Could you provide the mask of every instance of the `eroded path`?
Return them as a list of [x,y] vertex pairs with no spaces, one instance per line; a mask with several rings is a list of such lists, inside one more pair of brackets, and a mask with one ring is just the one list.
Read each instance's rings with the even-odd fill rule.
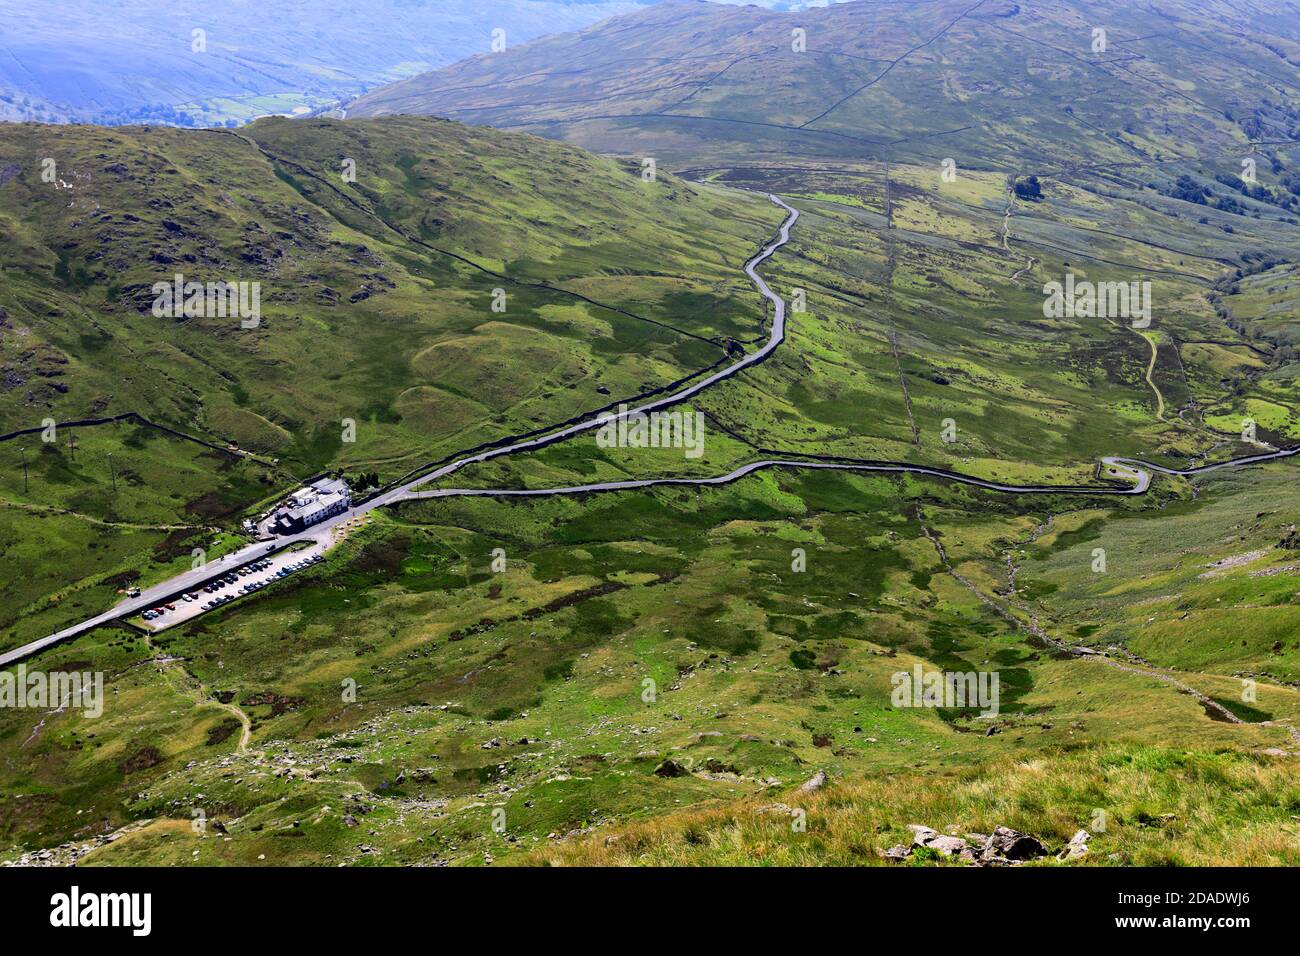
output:
[[155,652],[153,657],[146,660],[144,664],[155,666],[176,692],[190,700],[198,707],[210,707],[226,711],[239,722],[242,731],[236,752],[246,751],[251,741],[252,731],[251,720],[246,712],[236,704],[220,701],[203,682],[185,666],[183,659],[167,656],[146,637],[146,645]]

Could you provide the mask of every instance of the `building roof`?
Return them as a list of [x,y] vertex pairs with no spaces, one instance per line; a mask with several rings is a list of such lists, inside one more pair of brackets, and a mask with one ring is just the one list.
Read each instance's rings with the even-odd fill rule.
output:
[[310,486],[317,493],[322,496],[335,494],[344,495],[349,494],[350,490],[346,481],[341,478],[328,478],[315,481]]

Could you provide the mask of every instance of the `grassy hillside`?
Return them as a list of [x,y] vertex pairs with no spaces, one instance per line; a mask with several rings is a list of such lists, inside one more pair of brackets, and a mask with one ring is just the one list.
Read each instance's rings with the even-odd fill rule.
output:
[[[559,862],[723,862],[748,849],[772,862],[874,862],[874,847],[895,843],[907,822],[980,831],[1004,823],[1058,845],[1103,808],[1111,821],[1087,863],[1287,862],[1296,775],[1291,757],[1300,698],[1283,673],[1260,675],[1254,703],[1241,705],[1241,683],[1215,662],[1169,670],[1120,654],[1092,659],[1056,654],[1032,631],[1028,609],[1051,596],[1043,575],[1027,562],[1016,594],[1007,591],[1005,553],[1019,544],[1073,566],[1069,550],[1102,541],[1113,549],[1110,585],[1119,590],[1142,574],[1110,532],[1091,540],[1079,503],[1047,499],[1028,517],[1011,502],[925,482],[780,472],[707,492],[669,490],[521,504],[478,501],[419,503],[373,519],[317,571],[155,639],[107,629],[44,656],[45,666],[104,670],[113,705],[102,719],[8,709],[0,717],[5,842],[17,848],[90,840],[124,826],[144,826],[88,856],[86,863],[260,864]],[[923,667],[1000,672],[1002,698],[996,718],[965,708],[894,707],[891,675]],[[1243,520],[1272,494],[1267,476],[1251,476],[1214,506]],[[1065,614],[1041,621],[1050,637],[1073,644],[1096,617]],[[807,804],[793,803],[790,790],[820,768],[841,784]],[[809,808],[807,834],[751,810],[776,803]],[[1164,533],[1192,540],[1200,518],[1173,512]],[[1242,713],[1242,722],[1228,722],[1188,691],[1189,687]],[[188,824],[196,809],[227,829],[195,834]],[[606,845],[625,823],[666,815]],[[1261,526],[1240,547],[1260,547],[1274,532]],[[806,571],[791,571],[792,549],[807,551]],[[504,572],[490,567],[496,547],[508,556]],[[1057,539],[1033,535],[1049,519]]]
[[[1040,759],[1061,785],[1138,748],[1159,748],[1142,771],[1164,795],[1141,805],[1105,801],[1124,826],[1087,862],[1278,862],[1285,801],[1249,808],[1232,796],[1183,786],[1173,752],[1198,769],[1212,752],[1233,778],[1266,765],[1272,793],[1288,793],[1298,700],[1290,683],[1293,570],[1269,578],[1263,613],[1231,598],[1260,636],[1226,657],[1211,627],[1195,647],[1165,649],[1134,626],[1154,616],[1176,630],[1191,570],[1235,554],[1276,547],[1286,530],[1279,490],[1289,486],[1291,463],[1203,482],[1162,481],[1149,500],[1010,499],[923,480],[774,472],[709,492],[678,489],[531,502],[449,501],[412,504],[376,518],[317,572],[151,641],[108,629],[48,656],[48,667],[70,662],[106,670],[123,708],[110,725],[64,714],[32,736],[41,715],[12,711],[0,733],[16,811],[5,837],[18,851],[140,826],[85,862],[261,863],[463,863],[581,859],[702,862],[728,826],[736,799],[768,805],[820,767],[845,783],[841,834],[887,810],[857,780],[971,776],[971,799],[912,809],[901,783],[881,843],[907,822],[976,829],[1001,822],[1058,842],[1085,815],[1084,798],[990,806],[976,799],[1007,766]],[[718,178],[805,195],[795,241],[766,269],[778,289],[809,289],[809,312],[792,315],[791,338],[772,361],[700,398],[712,418],[705,458],[597,447],[588,437],[458,475],[457,483],[553,485],[608,476],[717,471],[758,454],[752,445],[924,460],[1016,480],[1088,481],[1098,453],[1223,455],[1243,449],[1198,420],[1194,401],[1226,400],[1225,373],[1237,374],[1245,398],[1279,357],[1267,342],[1250,343],[1224,324],[1205,295],[1238,259],[1233,248],[1208,244],[1205,259],[1171,256],[1158,237],[1185,229],[1189,204],[1151,207],[1121,196],[1110,203],[1111,249],[1089,236],[1101,202],[1091,190],[1050,183],[1038,204],[1014,203],[1010,249],[1000,243],[1007,200],[999,177],[965,178],[950,192],[918,166],[890,168],[888,229],[883,169],[727,172]],[[1145,338],[1091,321],[1044,322],[1037,293],[1008,279],[1033,249],[1036,280],[1077,259],[1049,246],[1165,271],[1187,311],[1163,318],[1184,364],[1159,365],[1151,381],[1169,397],[1163,422],[1143,373]],[[956,670],[997,669],[1003,682],[1003,711],[992,723],[968,711],[893,708],[890,675],[918,664]],[[758,825],[777,861],[874,861],[873,848],[827,836],[778,850],[767,833],[782,821]],[[582,843],[584,833],[668,813],[633,855]],[[342,218],[363,212],[297,169],[308,164],[270,145],[283,170]],[[361,196],[417,236],[425,209],[394,196]],[[1201,821],[1172,847],[1142,822],[1171,812]],[[1282,223],[1241,218],[1242,242],[1286,244]],[[1117,649],[1097,660],[1054,654],[1034,626],[1056,641]],[[457,233],[484,254],[515,241],[467,223]],[[194,835],[187,821],[196,808],[223,822],[227,836]],[[1184,548],[1199,552],[1176,578],[1151,577]],[[718,820],[673,815],[705,800],[720,807]],[[961,422],[956,448],[935,435],[945,415]],[[1253,702],[1242,701],[1241,670],[1259,681]],[[1088,570],[1097,546],[1110,554],[1106,575]],[[791,572],[794,548],[808,553],[808,571]],[[1228,593],[1210,578],[1201,605]],[[491,571],[494,548],[506,550],[507,571]],[[1288,568],[1284,555],[1270,551],[1261,566]],[[1238,715],[1231,723],[1192,692]],[[344,680],[358,682],[355,702],[340,694]],[[656,774],[668,759],[684,772]]]
[[[10,631],[10,626],[67,588],[102,600],[102,581],[149,570],[123,554],[117,536],[131,524],[235,526],[243,510],[328,467],[376,472],[383,482],[453,451],[588,411],[682,377],[725,357],[729,339],[760,335],[764,310],[738,269],[780,218],[762,199],[690,185],[669,175],[645,183],[640,169],[527,136],[500,135],[443,121],[416,118],[381,122],[265,120],[241,132],[14,125],[0,148],[0,434],[131,413],[210,443],[211,448],[129,424],[58,431],[48,443],[37,432],[0,443],[0,495],[29,542],[56,521],[70,524],[57,541],[88,522],[114,556],[110,561],[73,559],[59,546],[31,557],[37,568],[6,561],[0,628],[11,645],[60,620],[75,621],[91,605],[69,602]],[[153,286],[180,273],[188,280],[258,283],[261,324],[243,329],[239,316],[155,317]],[[30,517],[37,507],[67,512],[58,519]],[[344,158],[355,160],[355,183],[341,177]],[[55,180],[42,180],[45,159],[53,160]],[[504,291],[504,311],[493,311],[496,289]],[[355,442],[344,442],[347,421],[355,423]],[[223,452],[231,443],[252,457]]]
[[[358,111],[448,110],[622,153],[605,159],[537,138],[407,115],[343,121],[263,121],[239,133],[23,128],[0,189],[1,295],[4,422],[139,410],[216,448],[122,423],[45,444],[0,442],[0,555],[25,562],[8,587],[6,642],[79,615],[130,580],[155,581],[239,513],[310,470],[340,466],[396,476],[420,462],[591,409],[698,369],[763,338],[765,309],[739,267],[780,221],[768,190],[800,210],[791,239],[761,270],[791,306],[785,340],[769,359],[691,399],[707,426],[703,451],[604,447],[591,434],[463,469],[443,486],[521,489],[670,475],[714,476],[763,457],[834,456],[914,462],[1012,483],[1096,484],[1103,455],[1134,456],[1180,468],[1292,444],[1300,431],[1292,304],[1300,175],[1285,107],[1292,43],[1268,4],[1179,6],[1157,15],[1118,5],[853,2],[792,14],[682,2],[459,66],[365,99]],[[914,823],[965,833],[1012,825],[1057,848],[1080,827],[1094,833],[1087,864],[1294,863],[1300,664],[1295,459],[1187,479],[1159,474],[1144,497],[994,493],[929,477],[771,469],[728,485],[524,498],[447,497],[375,511],[314,569],[160,635],[107,627],[38,658],[44,666],[103,670],[113,705],[101,719],[9,708],[0,713],[0,843],[8,857],[72,842],[88,864],[872,863]],[[142,295],[176,268],[263,282],[264,322],[154,319]],[[1047,282],[1150,282],[1151,319],[1045,313]],[[999,709],[897,704],[894,680],[916,668],[999,676]],[[64,156],[57,186],[35,174],[44,155]],[[808,51],[787,53],[793,21],[808,25]],[[1109,51],[1092,59],[1091,25],[1108,25]],[[832,784],[812,797],[795,789],[820,769]],[[1237,178],[1252,138],[1258,166],[1255,183]],[[356,444],[338,438],[342,418],[357,420]],[[791,829],[791,809],[807,809],[807,831]]]
[[[1103,511],[1090,512],[1061,527],[1051,527],[1027,550],[1019,579],[1045,620],[1058,621],[1096,647],[1119,645],[1143,659],[1162,666],[1267,679],[1293,684],[1300,678],[1300,645],[1293,639],[1298,543],[1292,536],[1296,504],[1293,499],[1294,475],[1290,468],[1270,468],[1250,477],[1224,475],[1204,484],[1204,497],[1172,504],[1159,515],[1126,515]],[[1114,574],[1090,574],[1091,550],[1100,544],[1107,547]]]
[[[699,180],[773,191],[792,198],[803,212],[788,284],[809,291],[810,321],[794,321],[798,362],[774,362],[710,395],[705,410],[755,444],[786,450],[930,461],[990,475],[1083,480],[1098,457],[1118,451],[1184,464],[1254,449],[1238,440],[1247,421],[1261,442],[1288,442],[1298,433],[1289,263],[1296,258],[1300,170],[1285,102],[1299,81],[1290,22],[1275,5],[1173,5],[1153,14],[1112,3],[849,3],[788,14],[693,1],[673,2],[377,90],[353,105],[354,113],[432,112],[541,134],[635,157],[651,156]],[[1069,275],[1091,282],[1150,282],[1153,326],[1146,333],[1109,319],[1044,319],[1042,286]],[[957,442],[935,441],[944,421],[957,423]],[[806,50],[790,49],[795,29],[806,32]],[[1105,28],[1105,48],[1093,49],[1093,27]],[[571,71],[545,69],[559,61],[577,64]]]
[[[636,170],[534,139],[491,135],[444,122],[414,119],[380,124],[263,121],[244,133],[18,126],[6,139],[0,160],[13,174],[0,189],[6,328],[0,335],[6,379],[0,398],[0,429],[132,410],[318,467],[334,456],[329,441],[344,416],[366,423],[350,456],[377,460],[436,449],[437,432],[489,431],[537,417],[535,389],[580,390],[562,402],[573,411],[596,403],[598,383],[617,394],[720,358],[724,334],[753,335],[761,316],[751,296],[735,297],[736,269],[776,219],[760,201],[706,194],[671,177],[645,184]],[[475,398],[489,371],[465,369],[462,394],[424,395],[419,356],[435,364],[445,343],[476,335],[496,335],[507,358],[516,350],[550,356],[510,376],[512,393],[485,407]],[[227,319],[177,320],[152,316],[153,286],[178,272],[193,280],[261,283],[262,323],[254,330]],[[675,296],[693,299],[680,327],[663,319]],[[436,423],[402,435],[402,408]],[[591,290],[602,306],[539,285]],[[44,158],[55,160],[58,182],[40,180]],[[341,178],[344,158],[356,160],[356,183]],[[491,310],[496,287],[507,292],[505,313]]]
[[[782,792],[721,805],[678,810],[654,821],[604,830],[534,852],[520,862],[531,865],[623,866],[892,865],[881,856],[891,846],[912,844],[911,823],[963,837],[1005,825],[1037,837],[1050,854],[1027,865],[1215,866],[1227,859],[1241,865],[1292,866],[1298,859],[1294,843],[1297,778],[1281,760],[1132,746],[1087,749],[1023,761],[996,761],[945,775],[891,774],[882,778],[843,781],[819,793]],[[1068,863],[1055,856],[1081,828],[1089,831],[1088,854]],[[917,854],[909,865],[939,865],[943,858],[933,851]],[[804,831],[792,827],[792,810],[804,811]]]
[[[663,454],[649,463],[644,451],[599,448],[591,435],[456,474],[456,486],[539,487],[645,474],[718,474],[771,452],[919,462],[1021,483],[1089,483],[1104,455],[1132,455],[1178,467],[1260,451],[1240,436],[1244,420],[1254,420],[1256,441],[1288,444],[1300,425],[1300,395],[1294,390],[1291,349],[1258,335],[1236,317],[1238,304],[1256,263],[1297,256],[1296,229],[1274,210],[1257,218],[1161,197],[1134,180],[1047,182],[1034,202],[1009,197],[1005,176],[965,172],[950,184],[927,166],[860,164],[850,165],[793,164],[772,170],[749,166],[716,170],[707,182],[776,191],[802,211],[791,243],[773,266],[779,289],[803,290],[807,310],[791,315],[787,341],[772,360],[701,395],[696,402],[714,427],[703,457],[693,461]],[[1043,284],[1069,274],[1084,281],[1151,282],[1152,325],[1136,331],[1126,319],[1043,315]],[[1201,218],[1232,228],[1231,234],[1200,223]],[[945,441],[945,421],[956,431]]]

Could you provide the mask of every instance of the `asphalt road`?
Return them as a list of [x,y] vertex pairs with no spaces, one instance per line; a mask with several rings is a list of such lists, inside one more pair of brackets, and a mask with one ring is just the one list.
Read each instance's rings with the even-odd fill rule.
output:
[[659,486],[714,486],[727,484],[764,469],[778,467],[866,472],[906,473],[926,475],[1003,493],[1040,494],[1143,495],[1149,485],[1150,476],[1137,469],[1125,469],[1135,480],[1135,487],[1027,485],[1008,485],[941,469],[897,463],[874,463],[819,460],[767,459],[746,464],[724,475],[704,478],[672,478],[634,479],[546,489],[437,489],[425,492],[410,492],[407,497],[412,500],[445,497],[476,496],[501,497],[522,497],[627,490]]

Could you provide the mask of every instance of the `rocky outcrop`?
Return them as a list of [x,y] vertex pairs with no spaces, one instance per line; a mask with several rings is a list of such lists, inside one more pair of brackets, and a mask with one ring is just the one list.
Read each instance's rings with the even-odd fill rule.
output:
[[25,852],[16,858],[0,861],[0,867],[63,867],[76,865],[80,859],[95,850],[115,842],[122,837],[146,827],[152,823],[152,818],[133,822],[110,833],[96,835],[83,842],[69,842],[53,848],[36,850]]
[[[1034,837],[1000,825],[990,834],[968,833],[965,838],[940,832],[921,824],[911,824],[907,827],[914,834],[911,846],[897,845],[878,852],[881,857],[894,862],[904,862],[921,849],[932,851],[944,858],[956,858],[969,865],[980,866],[1014,865],[1047,856],[1049,852],[1042,842]],[[1089,836],[1085,831],[1079,831],[1062,852],[1070,851],[1072,855],[1060,858],[1074,859],[1086,852],[1086,843]]]
[[684,767],[675,761],[670,759],[666,759],[654,770],[654,774],[662,778],[675,778],[685,776],[689,773]]

